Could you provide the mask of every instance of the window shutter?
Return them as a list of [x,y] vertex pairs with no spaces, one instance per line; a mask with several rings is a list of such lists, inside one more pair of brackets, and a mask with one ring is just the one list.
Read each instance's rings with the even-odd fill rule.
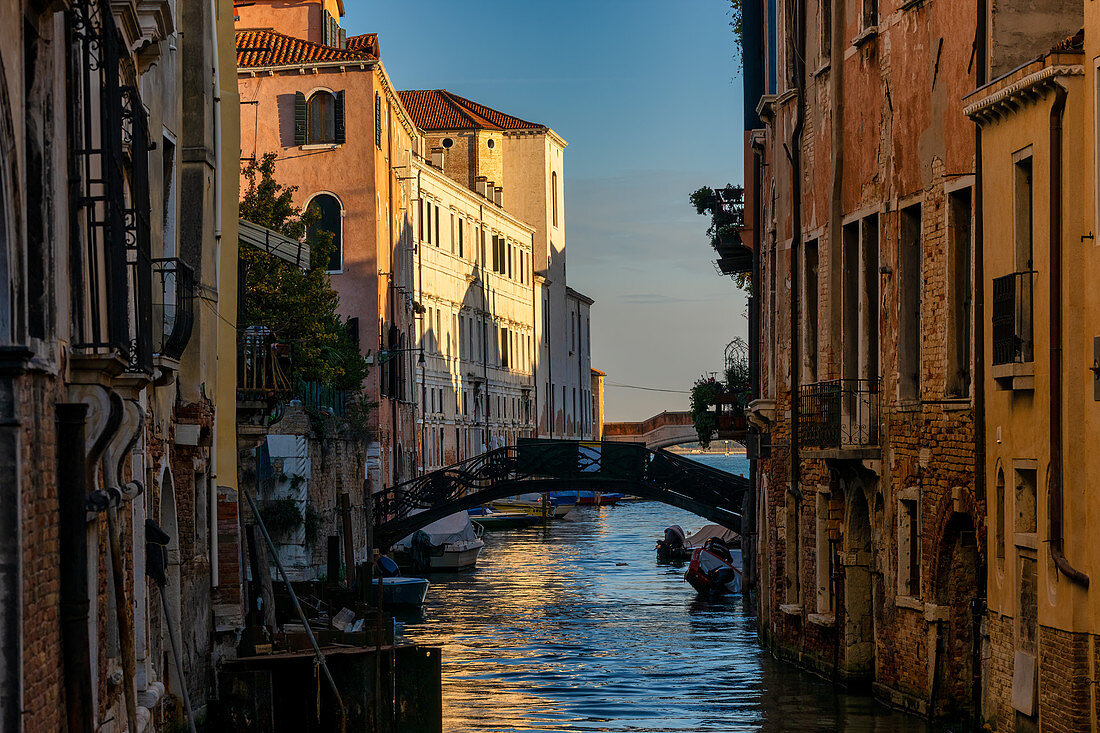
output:
[[345,125],[345,91],[342,90],[336,93],[335,98],[334,110],[335,114],[335,128],[334,141],[338,144],[342,144],[346,142]]
[[294,135],[295,145],[304,145],[306,141],[306,102],[305,95],[301,92],[295,92],[295,122]]
[[346,30],[343,28],[339,28],[339,47],[343,49],[347,49]]
[[376,139],[376,146],[380,149],[382,145],[382,124],[381,115],[382,111],[381,98],[379,93],[376,93],[375,107]]

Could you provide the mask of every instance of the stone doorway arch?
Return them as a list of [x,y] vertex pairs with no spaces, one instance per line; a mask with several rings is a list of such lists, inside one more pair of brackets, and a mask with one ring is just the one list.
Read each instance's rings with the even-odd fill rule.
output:
[[955,512],[946,523],[938,549],[936,571],[935,596],[939,621],[931,705],[932,716],[938,720],[967,725],[973,720],[975,710],[974,689],[976,650],[981,638],[977,632],[975,615],[979,610],[981,591],[985,582],[974,523],[969,515]]
[[844,537],[844,584],[843,635],[844,650],[842,675],[850,679],[871,679],[874,673],[875,655],[875,629],[873,575],[872,570],[872,534],[869,510],[865,489],[860,481],[851,481],[849,485]]

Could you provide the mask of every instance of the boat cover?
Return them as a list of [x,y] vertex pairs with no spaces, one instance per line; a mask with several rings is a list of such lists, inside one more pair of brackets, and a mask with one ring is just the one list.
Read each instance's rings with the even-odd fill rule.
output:
[[697,532],[684,540],[684,545],[692,547],[700,546],[708,539],[712,537],[717,537],[727,546],[739,539],[739,535],[734,531],[716,524],[711,524],[703,527]]
[[[421,530],[430,537],[432,544],[436,546],[457,544],[463,542],[477,543],[478,539],[474,526],[467,513],[463,511],[443,518],[426,526]],[[395,544],[393,548],[405,550],[412,546],[412,533]]]

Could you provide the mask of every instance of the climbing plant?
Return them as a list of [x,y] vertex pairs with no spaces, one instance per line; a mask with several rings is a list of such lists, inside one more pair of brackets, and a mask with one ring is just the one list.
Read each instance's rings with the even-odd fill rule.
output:
[[713,377],[702,377],[693,385],[690,396],[690,412],[700,443],[704,448],[708,447],[717,429],[717,419],[711,408],[723,391],[722,384]]

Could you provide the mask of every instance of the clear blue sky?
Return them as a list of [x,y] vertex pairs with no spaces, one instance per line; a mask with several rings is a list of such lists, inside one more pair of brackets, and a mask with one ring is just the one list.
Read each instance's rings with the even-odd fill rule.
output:
[[[746,334],[745,301],[729,279],[718,276],[711,265],[714,255],[703,234],[708,223],[689,206],[688,194],[700,186],[743,182],[741,86],[726,0],[545,0],[533,3],[488,3],[465,5],[439,0],[345,0],[347,34],[379,32],[383,63],[398,89],[443,88],[519,117],[549,125],[570,143],[565,155],[568,284],[593,298],[593,366],[608,373],[608,383],[686,390],[701,373],[721,370],[724,346],[735,336]],[[666,409],[687,409],[687,395],[608,387],[607,419],[636,421]]]

